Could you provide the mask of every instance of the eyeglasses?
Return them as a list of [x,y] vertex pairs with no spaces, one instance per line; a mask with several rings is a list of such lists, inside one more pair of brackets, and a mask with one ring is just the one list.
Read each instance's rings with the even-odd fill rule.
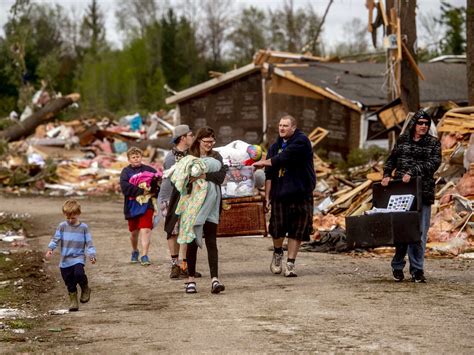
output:
[[430,124],[430,122],[428,121],[417,121],[416,124],[420,126],[429,126]]
[[205,144],[213,145],[217,142],[214,140],[201,140],[201,142]]

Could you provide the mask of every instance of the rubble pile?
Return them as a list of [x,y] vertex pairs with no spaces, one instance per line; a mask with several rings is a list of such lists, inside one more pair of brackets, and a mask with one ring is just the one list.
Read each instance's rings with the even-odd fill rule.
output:
[[433,255],[459,255],[463,253],[468,253],[474,249],[474,220],[473,216],[474,200],[474,107],[454,108],[447,112],[437,126],[437,130],[441,134],[442,156],[442,164],[437,173],[438,179],[438,188],[432,221],[428,236],[428,243],[427,247]]
[[138,113],[123,117],[117,122],[107,117],[81,117],[72,121],[52,122],[42,123],[36,126],[34,133],[25,139],[11,142],[0,141],[0,187],[8,192],[27,193],[46,193],[52,195],[92,195],[119,192],[119,178],[121,170],[128,164],[126,152],[130,146],[138,146],[145,151],[145,162],[161,170],[161,163],[157,162],[170,146],[170,138],[173,126],[169,121],[173,120],[174,111],[168,113],[162,110],[143,119]]

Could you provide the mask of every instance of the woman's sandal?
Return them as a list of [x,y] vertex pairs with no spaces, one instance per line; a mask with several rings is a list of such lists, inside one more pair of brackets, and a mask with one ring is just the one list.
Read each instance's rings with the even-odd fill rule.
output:
[[188,282],[187,284],[186,282],[186,287],[185,292],[189,294],[196,293],[197,293],[196,283],[194,282]]
[[225,286],[218,281],[219,280],[215,280],[212,282],[211,289],[211,293],[216,294],[217,294],[225,290]]

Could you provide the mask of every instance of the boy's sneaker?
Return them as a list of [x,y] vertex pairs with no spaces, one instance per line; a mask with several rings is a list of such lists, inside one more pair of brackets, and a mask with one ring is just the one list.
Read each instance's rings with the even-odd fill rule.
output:
[[398,270],[394,269],[392,270],[393,278],[396,282],[400,282],[404,280],[404,275],[403,270]]
[[270,267],[271,272],[274,274],[280,274],[282,271],[282,262],[283,254],[273,253],[272,261]]
[[173,279],[178,279],[180,275],[181,271],[181,270],[180,266],[176,264],[172,264],[170,274],[170,278]]
[[137,250],[135,251],[133,251],[131,255],[131,263],[138,263],[139,259],[139,251]]
[[422,270],[416,270],[412,275],[412,281],[416,283],[426,283],[426,279]]
[[141,265],[146,266],[150,265],[151,263],[147,255],[143,255],[140,259]]
[[296,271],[295,268],[295,264],[291,262],[287,262],[286,265],[285,274],[284,272],[285,277],[297,277]]

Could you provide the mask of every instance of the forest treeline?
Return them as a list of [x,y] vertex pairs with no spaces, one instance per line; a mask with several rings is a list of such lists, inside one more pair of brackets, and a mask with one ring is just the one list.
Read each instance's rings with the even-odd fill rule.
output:
[[[123,113],[135,110],[154,110],[163,107],[165,98],[174,92],[209,79],[209,70],[223,72],[250,62],[256,51],[263,48],[299,53],[310,52],[314,55],[334,55],[345,56],[373,51],[367,31],[366,19],[354,19],[345,26],[345,36],[336,44],[323,44],[320,35],[326,29],[321,24],[322,14],[317,13],[310,4],[300,7],[295,6],[293,0],[282,0],[279,7],[263,10],[253,6],[240,6],[232,0],[179,0],[175,1],[133,0],[118,2],[113,14],[116,18],[117,28],[113,30],[120,43],[110,43],[106,40],[105,11],[99,0],[89,0],[86,10],[80,14],[63,5],[25,0],[16,0],[10,10],[0,42],[0,116],[6,116],[12,109],[20,113],[42,83],[48,90],[65,94],[79,91],[83,109]],[[454,7],[442,1],[442,14],[438,19],[428,14],[421,18],[427,45],[420,54],[424,59],[443,54],[458,54],[464,52],[465,42],[464,31],[465,9]]]

